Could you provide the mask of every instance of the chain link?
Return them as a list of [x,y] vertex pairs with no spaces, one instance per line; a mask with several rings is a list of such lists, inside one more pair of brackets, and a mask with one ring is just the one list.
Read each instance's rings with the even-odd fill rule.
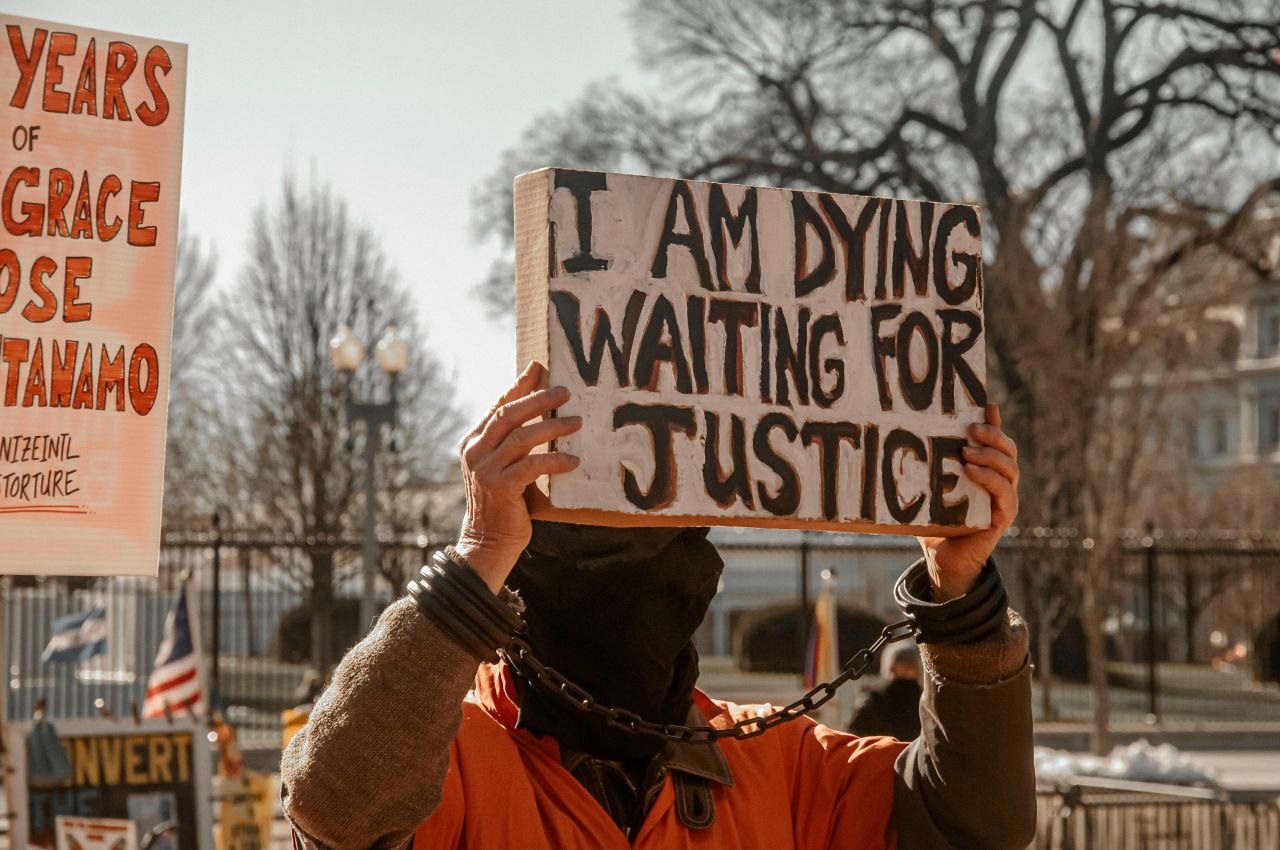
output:
[[602,718],[611,728],[638,734],[691,743],[711,743],[725,738],[746,739],[758,736],[772,728],[810,714],[832,699],[839,688],[847,682],[861,678],[874,663],[886,645],[912,637],[915,629],[910,621],[902,621],[885,627],[875,641],[852,656],[836,679],[818,685],[790,704],[768,715],[748,718],[722,729],[709,726],[686,726],[648,721],[626,709],[605,706],[595,700],[590,693],[538,659],[529,644],[517,636],[500,653],[516,672],[528,681],[540,683],[564,702],[580,712]]

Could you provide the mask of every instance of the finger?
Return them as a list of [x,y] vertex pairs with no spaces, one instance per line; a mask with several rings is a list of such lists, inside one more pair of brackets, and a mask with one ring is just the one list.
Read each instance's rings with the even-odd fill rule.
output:
[[550,452],[526,456],[504,470],[503,477],[508,485],[523,489],[543,475],[554,475],[571,471],[579,466],[581,460],[577,456],[561,452]]
[[985,419],[986,423],[998,429],[1002,426],[1002,418],[1000,412],[999,407],[996,403],[990,402],[985,405]]
[[557,387],[537,391],[507,403],[497,408],[488,423],[474,443],[480,452],[487,452],[496,449],[511,432],[533,419],[551,412],[569,400],[569,391],[563,387]]
[[1013,491],[1012,483],[1009,479],[997,472],[985,466],[966,464],[963,468],[965,474],[972,480],[995,497],[1003,493],[1009,493]]
[[1016,462],[1009,455],[990,448],[964,446],[963,451],[965,462],[979,465],[993,469],[1016,485],[1020,475],[1020,471]]
[[528,454],[536,447],[550,441],[576,432],[581,428],[582,420],[578,415],[567,417],[555,417],[538,422],[524,425],[512,431],[492,455],[492,462],[504,466],[510,465]]
[[471,432],[472,436],[481,433],[488,424],[499,408],[517,399],[530,394],[537,388],[545,368],[537,361],[530,361],[511,386],[502,394],[494,405],[490,408]]
[[993,502],[992,510],[993,514],[1000,513],[1006,514],[1015,513],[1017,504],[1016,491],[1011,481],[993,470],[986,467],[966,464],[963,469],[966,475],[990,494]]
[[1018,453],[1016,444],[1010,437],[997,427],[990,425],[974,424],[969,427],[969,435],[974,441],[995,449],[1016,460]]

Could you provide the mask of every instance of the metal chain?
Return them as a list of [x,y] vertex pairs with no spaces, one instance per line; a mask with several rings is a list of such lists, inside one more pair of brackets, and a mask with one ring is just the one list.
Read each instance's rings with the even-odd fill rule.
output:
[[601,705],[584,689],[540,661],[523,639],[516,637],[499,654],[525,679],[538,682],[578,711],[601,718],[613,729],[689,743],[711,743],[724,738],[747,739],[762,734],[771,728],[810,714],[834,697],[837,690],[847,682],[861,678],[874,663],[885,645],[912,637],[915,631],[911,621],[902,621],[885,627],[871,645],[858,651],[845,663],[842,673],[830,682],[820,684],[786,707],[764,716],[747,718],[723,729],[707,726],[688,726],[650,722],[629,710]]

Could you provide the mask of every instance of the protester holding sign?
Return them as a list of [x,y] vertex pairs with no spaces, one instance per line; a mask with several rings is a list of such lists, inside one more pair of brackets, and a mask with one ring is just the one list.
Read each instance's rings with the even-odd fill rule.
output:
[[[282,802],[303,844],[335,850],[485,848],[588,850],[615,848],[1023,848],[1035,831],[1027,628],[1012,611],[990,555],[1017,515],[1017,453],[984,389],[978,216],[972,208],[548,169],[523,176],[516,183],[518,349],[531,363],[462,444],[467,511],[457,545],[440,554],[341,665],[282,760]],[[909,620],[881,638],[917,638],[925,667],[921,736],[912,743],[844,734],[814,723],[804,701],[782,711],[718,702],[695,689],[699,666],[692,639],[715,593],[723,564],[701,525],[712,523],[918,533],[925,553],[894,590]],[[866,654],[850,663],[860,671],[875,660]]]
[[[283,808],[308,846],[334,848],[591,848],[612,847],[825,848],[1024,847],[1034,834],[1035,812],[1026,627],[999,596],[976,612],[970,594],[991,584],[991,550],[1017,514],[1017,454],[992,407],[988,424],[973,426],[965,473],[991,496],[992,526],[971,534],[926,540],[925,578],[911,600],[927,671],[921,737],[910,746],[887,738],[862,739],[799,720],[746,740],[683,743],[621,732],[594,713],[574,712],[551,690],[495,660],[512,617],[518,587],[529,642],[545,664],[567,675],[603,704],[622,707],[651,722],[725,728],[766,711],[714,701],[693,688],[698,666],[690,641],[715,591],[722,561],[698,529],[610,529],[531,522],[521,494],[538,475],[563,473],[581,462],[563,452],[530,450],[580,428],[572,417],[538,419],[569,401],[564,388],[537,389],[543,372],[530,367],[469,436],[462,453],[469,508],[459,543],[413,598],[396,603],[334,673],[332,684],[283,756]],[[969,643],[949,643],[952,611],[968,619]]]

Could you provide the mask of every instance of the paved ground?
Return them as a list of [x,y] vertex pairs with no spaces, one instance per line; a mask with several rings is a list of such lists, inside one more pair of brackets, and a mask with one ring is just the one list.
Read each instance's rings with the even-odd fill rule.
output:
[[1280,750],[1268,752],[1206,751],[1186,752],[1197,763],[1215,770],[1218,775],[1220,784],[1229,789],[1275,791],[1280,795]]
[[[1167,664],[1160,667],[1161,694],[1157,703],[1161,721],[1170,724],[1188,724],[1229,721],[1256,724],[1274,724],[1280,731],[1280,686],[1251,683],[1206,667]],[[705,657],[700,660],[702,671],[698,686],[713,696],[741,703],[770,702],[783,705],[801,694],[800,676],[792,674],[746,673],[736,669],[729,657]],[[1149,699],[1145,689],[1145,667],[1129,664],[1113,664],[1111,674],[1115,686],[1111,688],[1112,716],[1115,723],[1141,723],[1149,712]],[[1052,695],[1056,722],[1087,723],[1091,717],[1091,698],[1087,685],[1072,683],[1055,683]],[[1033,685],[1033,708],[1037,721],[1044,721],[1041,691],[1038,685]],[[853,704],[860,683],[854,681],[840,691],[847,706]]]

